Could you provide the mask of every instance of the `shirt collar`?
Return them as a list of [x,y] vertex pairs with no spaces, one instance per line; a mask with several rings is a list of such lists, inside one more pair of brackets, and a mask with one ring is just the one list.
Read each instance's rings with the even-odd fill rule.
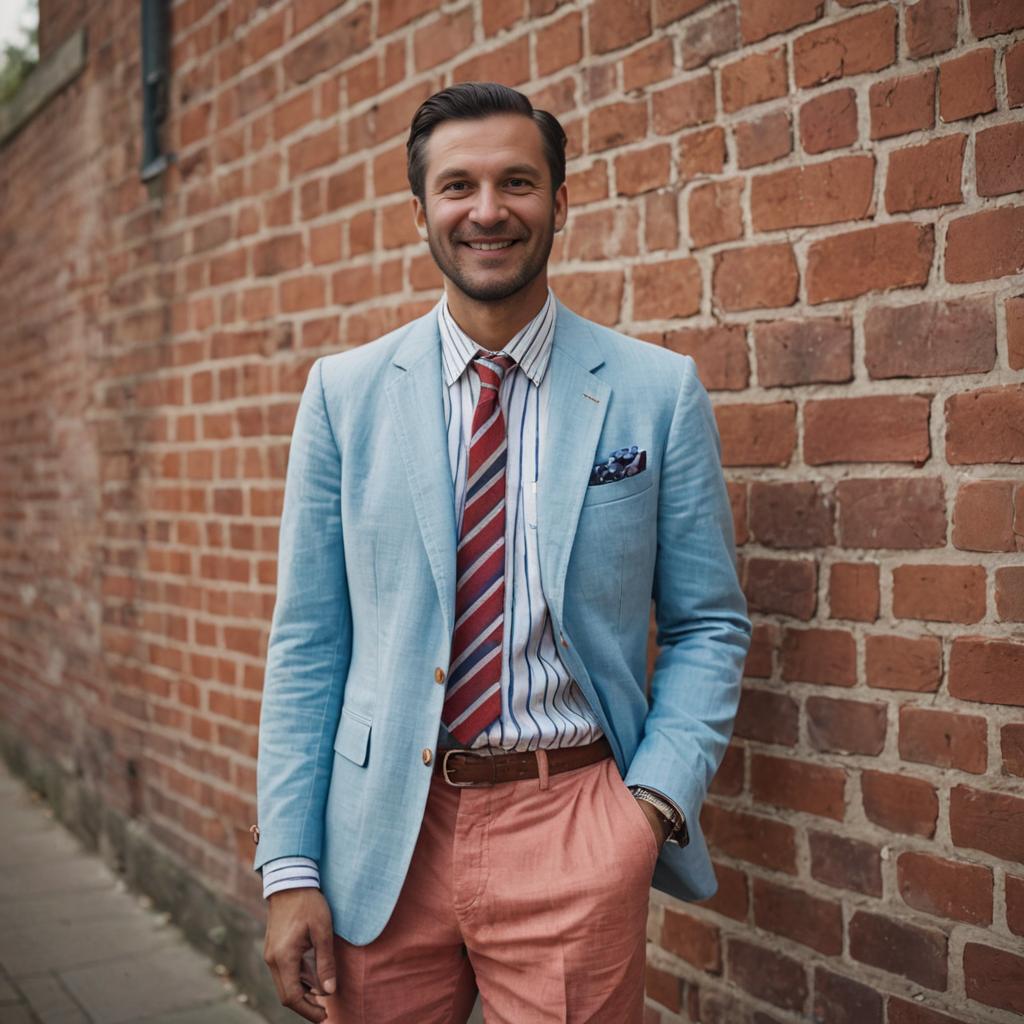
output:
[[[545,304],[536,316],[511,338],[501,351],[514,359],[517,365],[535,385],[540,385],[549,364],[554,333],[556,305],[550,287]],[[481,347],[461,329],[450,313],[445,295],[438,304],[438,318],[442,347],[442,361],[446,385],[450,386],[460,377]]]

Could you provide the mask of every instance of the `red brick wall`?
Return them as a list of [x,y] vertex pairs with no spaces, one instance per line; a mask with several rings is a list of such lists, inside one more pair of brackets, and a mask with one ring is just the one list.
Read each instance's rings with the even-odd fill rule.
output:
[[260,909],[249,862],[256,724],[273,590],[283,473],[298,391],[315,356],[370,339],[433,304],[439,277],[411,226],[403,159],[407,120],[420,99],[450,81],[487,76],[520,86],[563,119],[570,138],[570,225],[555,247],[555,291],[579,312],[695,357],[716,405],[733,501],[743,580],[757,628],[735,737],[704,815],[722,888],[696,908],[655,898],[650,921],[649,1021],[919,1023],[1019,1021],[1024,1012],[1024,316],[1024,7],[1015,0],[919,0],[915,5],[851,0],[466,0],[175,2],[170,148],[178,154],[161,195],[141,185],[137,4],[83,3],[90,66],[0,153],[0,682],[6,727],[77,774],[232,900]]

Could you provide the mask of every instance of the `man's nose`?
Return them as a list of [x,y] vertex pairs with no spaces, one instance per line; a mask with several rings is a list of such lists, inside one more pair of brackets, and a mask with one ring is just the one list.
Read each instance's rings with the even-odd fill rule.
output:
[[508,215],[500,190],[488,185],[484,185],[478,189],[476,200],[473,205],[470,215],[473,221],[482,225],[492,225],[506,219]]

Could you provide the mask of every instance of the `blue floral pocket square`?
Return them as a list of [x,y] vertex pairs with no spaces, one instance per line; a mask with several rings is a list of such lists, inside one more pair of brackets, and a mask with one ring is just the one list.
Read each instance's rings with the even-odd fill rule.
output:
[[639,450],[637,444],[615,450],[603,461],[596,463],[593,467],[590,475],[589,486],[597,485],[615,482],[638,474],[646,469],[647,454],[645,450]]

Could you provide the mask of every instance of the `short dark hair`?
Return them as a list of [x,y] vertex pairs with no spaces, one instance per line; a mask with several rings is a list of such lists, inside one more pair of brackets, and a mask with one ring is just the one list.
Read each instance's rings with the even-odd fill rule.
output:
[[563,128],[555,116],[546,111],[535,109],[524,94],[505,85],[491,82],[469,82],[451,86],[432,95],[420,105],[413,117],[407,144],[407,175],[412,192],[425,204],[426,144],[434,129],[444,121],[478,119],[499,114],[512,113],[529,117],[538,125],[552,181],[552,192],[556,191],[565,180],[565,151],[567,139]]

